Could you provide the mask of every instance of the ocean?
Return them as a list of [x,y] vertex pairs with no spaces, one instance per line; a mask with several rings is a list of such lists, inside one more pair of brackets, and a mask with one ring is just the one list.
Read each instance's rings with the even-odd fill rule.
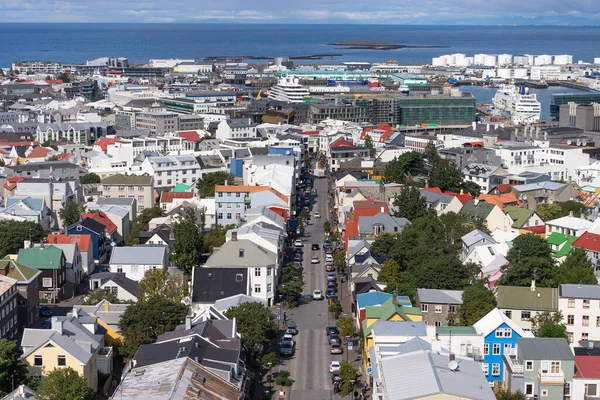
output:
[[[14,60],[50,59],[70,63],[80,63],[100,57],[127,57],[131,63],[145,63],[152,58],[189,58],[202,59],[209,56],[246,56],[268,57],[305,56],[328,53],[341,55],[321,60],[303,62],[322,64],[346,61],[379,62],[392,59],[402,64],[428,64],[434,56],[451,53],[464,53],[470,56],[477,53],[500,54],[572,54],[575,61],[583,60],[589,62],[600,55],[600,27],[516,26],[453,26],[393,25],[317,25],[263,24],[96,24],[92,23],[46,24],[0,23],[0,67],[9,67]],[[393,50],[358,50],[338,49],[328,44],[343,41],[380,41],[397,44],[412,45],[447,46],[447,48],[416,48]]]

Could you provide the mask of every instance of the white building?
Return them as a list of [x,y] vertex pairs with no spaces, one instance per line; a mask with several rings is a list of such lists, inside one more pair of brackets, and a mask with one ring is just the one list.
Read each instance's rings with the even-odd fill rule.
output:
[[113,157],[115,162],[120,161],[126,163],[128,167],[132,165],[135,158],[143,152],[148,152],[168,153],[175,152],[178,154],[192,154],[194,150],[194,144],[181,137],[175,136],[167,136],[145,137],[144,136],[130,139],[120,138],[113,144],[108,144],[106,154]]
[[572,347],[578,346],[579,341],[600,340],[600,286],[596,285],[559,284],[559,310],[563,316],[563,321],[566,325],[570,343]]
[[531,67],[530,74],[530,78],[533,80],[541,80],[550,81],[559,80],[561,73],[561,67],[557,65],[537,65]]
[[117,273],[124,273],[125,277],[138,282],[142,279],[146,271],[154,269],[166,269],[168,266],[168,249],[165,247],[143,246],[137,246],[133,247],[113,247],[109,265],[110,272]]
[[201,176],[201,167],[196,158],[192,155],[174,155],[172,156],[146,157],[141,165],[141,170],[140,175],[145,173],[155,177],[155,189],[165,189],[172,188],[180,184],[193,185]]
[[251,119],[242,118],[238,119],[234,119],[224,120],[219,123],[216,132],[216,139],[241,139],[256,138],[258,137],[257,128]]
[[168,68],[170,69],[181,63],[193,63],[196,61],[193,59],[150,59],[149,62],[149,67],[152,68]]
[[546,236],[549,236],[552,232],[557,232],[567,236],[580,236],[594,224],[590,221],[583,218],[576,217],[572,215],[567,216],[548,221],[546,221]]

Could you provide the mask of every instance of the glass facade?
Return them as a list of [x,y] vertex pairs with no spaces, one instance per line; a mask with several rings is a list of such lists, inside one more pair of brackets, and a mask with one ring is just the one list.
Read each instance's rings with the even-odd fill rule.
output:
[[565,104],[572,102],[583,105],[600,102],[600,93],[594,92],[596,93],[584,93],[562,94],[556,94],[552,95],[551,103],[550,108],[551,120],[559,120],[560,105]]
[[469,124],[475,121],[476,111],[475,106],[476,100],[473,96],[451,97],[423,97],[412,96],[396,99],[396,107],[398,111],[399,124],[406,125],[429,124]]

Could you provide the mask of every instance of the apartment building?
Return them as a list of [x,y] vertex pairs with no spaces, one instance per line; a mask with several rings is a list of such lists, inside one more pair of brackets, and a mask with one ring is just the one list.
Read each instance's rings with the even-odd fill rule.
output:
[[192,155],[175,155],[173,156],[147,157],[142,163],[141,168],[142,173],[155,177],[155,189],[170,189],[180,184],[193,185],[201,176],[201,167],[196,158]]
[[439,327],[447,324],[454,325],[459,320],[457,312],[462,303],[462,297],[463,291],[451,290],[423,289],[417,289],[416,304],[421,310],[423,318],[427,325]]
[[563,322],[566,323],[569,340],[571,346],[577,346],[580,341],[595,341],[600,340],[600,286],[596,285],[563,284],[558,287],[559,293],[559,304],[558,308],[564,318]]
[[144,136],[128,139],[120,138],[112,144],[108,144],[106,150],[106,154],[112,157],[116,160],[126,163],[127,166],[131,166],[135,158],[144,152],[157,152],[161,154],[176,152],[179,154],[191,154],[194,150],[195,143],[182,138],[181,136],[160,136],[150,137]]
[[30,61],[16,61],[12,63],[12,70],[20,73],[27,74],[58,74],[63,72],[63,66],[60,61],[50,60],[32,60]]
[[174,132],[179,130],[179,123],[178,114],[166,112],[165,113],[157,112],[146,112],[137,114],[135,123],[137,129],[147,129],[151,135],[162,135],[168,132]]
[[250,193],[255,191],[261,187],[254,186],[243,186],[221,185],[215,185],[215,220],[218,225],[224,226],[232,224],[236,225],[245,219],[245,211],[250,208],[251,202]]
[[149,175],[140,175],[142,176],[130,175],[116,174],[102,180],[100,188],[100,196],[104,198],[132,198],[137,200],[137,213],[141,212],[147,208],[152,208],[154,205],[154,178]]
[[17,288],[17,280],[8,276],[0,275],[0,338],[14,339],[18,332],[17,314],[18,316],[17,298],[19,292]]

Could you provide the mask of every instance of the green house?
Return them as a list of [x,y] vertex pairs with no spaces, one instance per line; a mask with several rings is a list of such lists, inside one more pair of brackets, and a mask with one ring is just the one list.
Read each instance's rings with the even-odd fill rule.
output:
[[45,298],[52,302],[56,302],[64,298],[65,294],[66,276],[66,258],[62,249],[52,245],[45,245],[43,246],[20,249],[18,255],[16,262],[42,272],[40,279],[39,292],[39,298]]
[[562,262],[571,251],[573,242],[577,240],[577,236],[567,235],[557,232],[552,232],[546,239],[546,240],[552,251],[552,255],[558,262]]

